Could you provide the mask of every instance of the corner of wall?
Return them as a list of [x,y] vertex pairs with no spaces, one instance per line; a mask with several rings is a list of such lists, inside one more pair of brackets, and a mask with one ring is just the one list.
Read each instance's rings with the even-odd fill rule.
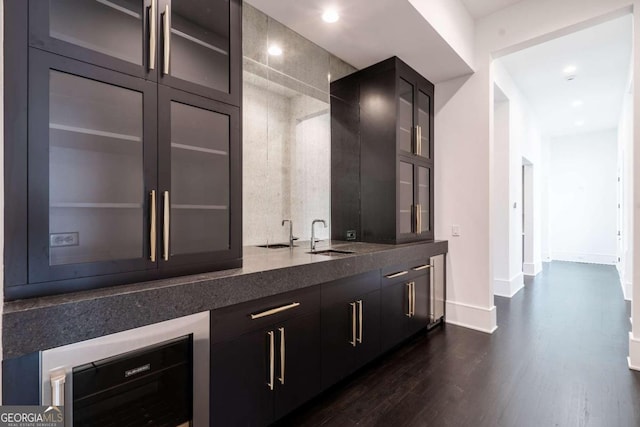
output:
[[629,331],[629,351],[628,364],[628,368],[636,371],[640,371],[640,339],[634,338],[633,333]]
[[496,307],[486,308],[457,302],[449,300],[446,303],[446,323],[467,328],[486,333],[491,334],[497,330],[498,326],[497,327]]
[[494,295],[502,297],[511,298],[517,294],[520,290],[524,288],[524,279],[522,273],[519,273],[509,280],[498,279],[494,279]]

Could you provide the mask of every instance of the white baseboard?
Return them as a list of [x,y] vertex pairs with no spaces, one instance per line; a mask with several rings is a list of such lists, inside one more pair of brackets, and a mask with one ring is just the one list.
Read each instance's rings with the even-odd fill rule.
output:
[[617,254],[591,254],[583,253],[561,252],[553,252],[551,256],[553,260],[562,261],[596,264],[613,265],[617,264]]
[[446,301],[446,323],[455,325],[491,334],[497,329],[496,311],[496,307],[486,308],[453,301]]
[[519,273],[510,280],[494,279],[494,295],[504,297],[511,298],[519,291],[524,288],[523,273]]
[[629,334],[629,351],[628,364],[629,368],[633,370],[640,371],[640,339],[635,339],[631,331]]
[[630,282],[625,282],[621,279],[620,283],[621,283],[622,290],[623,294],[625,300],[630,301],[632,300],[632,283]]
[[524,263],[523,266],[523,274],[529,276],[535,276],[541,272],[542,270],[542,264],[541,260],[533,263]]

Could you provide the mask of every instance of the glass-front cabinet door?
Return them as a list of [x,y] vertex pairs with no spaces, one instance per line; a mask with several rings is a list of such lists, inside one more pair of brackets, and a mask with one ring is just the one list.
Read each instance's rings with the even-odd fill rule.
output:
[[432,97],[427,93],[422,90],[418,90],[417,115],[416,140],[416,150],[415,154],[428,159],[432,159],[431,134],[431,122],[432,112],[431,101]]
[[238,43],[239,37],[232,37],[232,28],[240,28],[240,7],[237,0],[159,0],[160,44],[160,81],[169,86],[236,105],[239,105],[240,71],[240,58],[236,58],[232,52],[241,52],[231,44]]
[[398,207],[397,205],[398,214],[397,221],[398,233],[401,235],[408,235],[414,232],[414,167],[412,163],[400,160],[399,164]]
[[157,103],[154,83],[34,49],[30,52],[29,123],[29,281],[33,283],[155,268],[151,258],[151,189],[155,188],[155,145],[156,131],[144,117],[154,115]]
[[407,80],[400,78],[399,85],[397,137],[397,147],[405,154],[409,154],[413,152],[414,140],[414,94],[415,90],[414,85],[408,82]]
[[136,76],[155,79],[157,56],[157,20],[158,0],[29,0],[29,37],[31,46]]
[[232,233],[233,227],[239,227],[241,215],[236,211],[240,197],[240,189],[235,187],[233,176],[239,174],[239,133],[240,129],[239,110],[231,106],[170,88],[161,87],[159,101],[160,149],[161,229],[161,266],[173,266],[185,264],[215,264],[239,257],[240,245],[239,233]]
[[417,184],[416,191],[416,201],[415,214],[417,219],[416,222],[416,229],[418,234],[425,234],[433,236],[433,232],[431,228],[432,206],[431,181],[432,179],[431,168],[416,165],[416,180]]

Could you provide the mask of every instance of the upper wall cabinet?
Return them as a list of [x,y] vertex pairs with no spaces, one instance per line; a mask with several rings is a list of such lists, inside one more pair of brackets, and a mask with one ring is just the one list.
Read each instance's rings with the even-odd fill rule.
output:
[[331,84],[332,146],[332,234],[333,239],[348,240],[355,234],[356,239],[369,242],[396,243],[433,239],[434,209],[433,179],[434,175],[433,100],[434,86],[405,63],[395,57],[350,75]]
[[166,85],[235,105],[240,104],[241,72],[241,5],[235,0],[30,0],[29,5],[29,44],[35,47],[138,77],[161,82]]
[[5,156],[5,298],[16,299],[237,267],[242,264],[241,122],[240,100],[234,86],[240,79],[240,70],[230,65],[240,54],[240,22],[228,18],[240,14],[240,1],[90,0],[36,0],[27,2],[5,2],[5,73],[6,79],[5,108]]

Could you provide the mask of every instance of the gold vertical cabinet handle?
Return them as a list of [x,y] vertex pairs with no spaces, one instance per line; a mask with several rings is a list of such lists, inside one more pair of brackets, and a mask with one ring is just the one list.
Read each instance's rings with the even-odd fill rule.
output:
[[275,361],[274,363],[275,351],[274,347],[275,345],[274,338],[274,334],[273,330],[268,332],[269,344],[269,380],[267,385],[270,390],[274,390],[274,379]]
[[361,344],[363,341],[363,304],[362,300],[358,300],[357,302],[358,310],[358,335],[356,341]]
[[435,281],[434,283],[435,276],[434,278],[435,269],[432,264],[428,267],[432,267],[430,269],[430,282],[429,284],[430,288],[430,292],[431,298],[429,310],[429,317],[432,323],[435,321],[435,302],[436,304],[435,297],[436,299],[435,292]]
[[357,343],[356,332],[356,316],[357,318],[356,309],[356,304],[357,303],[354,302],[350,303],[351,309],[352,331],[352,336],[351,334],[352,339],[348,342],[354,347],[355,347]]
[[406,315],[408,317],[412,317],[412,311],[411,313],[412,305],[412,298],[411,283],[413,282],[406,282],[408,302],[408,307]]
[[151,5],[149,9],[149,17],[148,15],[149,23],[149,58],[148,70],[155,70],[156,55],[157,35],[157,18],[156,20],[157,12],[157,0],[152,0]]
[[422,154],[422,129],[420,125],[416,126],[416,155],[421,156]]
[[415,282],[412,282],[412,308],[411,313],[412,311],[412,317],[415,316],[416,297],[415,286]]
[[170,12],[169,5],[167,4],[163,13],[162,12],[163,26],[163,72],[165,75],[169,74],[170,66],[171,37],[170,32],[171,25],[170,24]]
[[285,346],[286,348],[285,339],[285,331],[284,327],[278,328],[280,335],[280,376],[278,379],[281,384],[285,385],[285,359],[286,361],[285,352]]
[[169,250],[170,240],[169,242],[170,234],[170,198],[169,191],[164,191],[163,196],[164,203],[163,218],[163,259],[167,262],[169,259]]
[[157,240],[157,226],[156,203],[156,191],[152,190],[150,193],[150,258],[151,262],[156,262]]

